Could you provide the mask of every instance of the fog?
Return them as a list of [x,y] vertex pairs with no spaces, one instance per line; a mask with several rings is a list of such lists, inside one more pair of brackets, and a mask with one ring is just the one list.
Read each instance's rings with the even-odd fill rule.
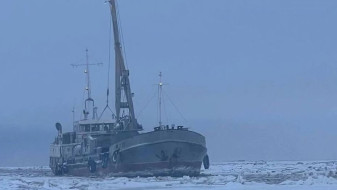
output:
[[[164,88],[165,93],[175,106],[169,100],[165,101],[164,123],[182,125],[205,135],[211,161],[246,160],[328,160],[337,158],[337,150],[335,146],[337,139],[337,28],[335,23],[337,2],[332,0],[320,1],[309,0],[303,1],[283,0],[277,1],[211,0],[144,0],[140,1],[124,0],[118,3],[126,55],[127,65],[130,70],[131,89],[135,94],[134,101],[137,118],[147,132],[157,125],[156,97],[150,101],[156,91],[159,71],[163,72]],[[49,160],[49,146],[56,134],[55,122],[61,122],[66,131],[72,130],[72,111],[74,106],[77,120],[83,107],[83,90],[85,86],[83,68],[72,68],[70,64],[85,64],[85,48],[89,49],[89,63],[104,62],[103,66],[91,67],[92,93],[101,112],[105,105],[109,56],[110,15],[108,5],[102,0],[62,0],[54,1],[32,0],[0,1],[0,86],[1,90],[0,133],[0,166],[16,166],[47,165]],[[114,108],[113,79],[110,83],[110,107]]]

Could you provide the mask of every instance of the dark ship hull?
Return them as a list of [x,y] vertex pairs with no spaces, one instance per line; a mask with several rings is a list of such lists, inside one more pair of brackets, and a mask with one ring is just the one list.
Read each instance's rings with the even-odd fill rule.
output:
[[78,176],[124,176],[128,177],[145,176],[182,176],[186,175],[191,176],[196,176],[200,174],[200,170],[202,163],[207,151],[205,144],[205,138],[201,135],[197,133],[185,130],[179,130],[159,130],[142,134],[140,134],[113,144],[110,148],[109,155],[98,160],[94,161],[83,162],[82,164],[67,164],[67,168],[63,172],[63,174]]

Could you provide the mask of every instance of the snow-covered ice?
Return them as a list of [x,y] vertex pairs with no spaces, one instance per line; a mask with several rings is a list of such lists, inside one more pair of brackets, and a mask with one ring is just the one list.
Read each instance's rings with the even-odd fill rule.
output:
[[12,167],[0,168],[0,189],[44,189],[48,190],[65,189],[86,189],[90,190],[93,189],[112,190],[116,189],[129,190],[141,189],[145,190],[150,189],[179,189],[196,190],[200,189],[227,190],[287,190],[291,189],[298,190],[337,190],[337,161],[303,162],[292,162],[288,161],[278,162],[269,162],[261,161],[255,162],[237,161],[235,162],[213,163],[209,170],[202,170],[201,176],[197,177],[190,177],[186,176],[178,178],[170,177],[125,178],[123,177],[89,178],[81,177],[58,177],[53,175],[48,167],[26,167],[18,168]]

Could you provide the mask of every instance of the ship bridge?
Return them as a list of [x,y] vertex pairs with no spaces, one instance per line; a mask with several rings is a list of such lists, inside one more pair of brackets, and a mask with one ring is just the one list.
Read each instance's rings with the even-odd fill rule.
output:
[[107,132],[111,131],[116,130],[116,126],[117,126],[115,122],[111,120],[100,121],[94,120],[80,120],[82,121],[78,121],[74,122],[73,129],[74,132],[80,133],[84,133],[101,132]]

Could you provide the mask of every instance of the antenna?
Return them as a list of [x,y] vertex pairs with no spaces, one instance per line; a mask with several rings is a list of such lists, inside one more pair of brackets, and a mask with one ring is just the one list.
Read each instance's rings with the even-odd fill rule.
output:
[[97,109],[94,104],[94,101],[91,96],[91,88],[90,77],[89,66],[94,65],[101,65],[104,63],[98,63],[90,64],[89,61],[88,49],[86,49],[86,63],[84,64],[71,64],[71,66],[73,66],[75,68],[82,66],[85,66],[86,68],[84,71],[84,72],[86,75],[86,84],[87,82],[85,89],[87,92],[87,98],[85,101],[85,109],[83,110],[84,118],[84,119],[88,119],[89,112],[87,108],[87,104],[88,102],[92,102],[93,110],[93,118],[91,119],[96,119],[97,113]]

